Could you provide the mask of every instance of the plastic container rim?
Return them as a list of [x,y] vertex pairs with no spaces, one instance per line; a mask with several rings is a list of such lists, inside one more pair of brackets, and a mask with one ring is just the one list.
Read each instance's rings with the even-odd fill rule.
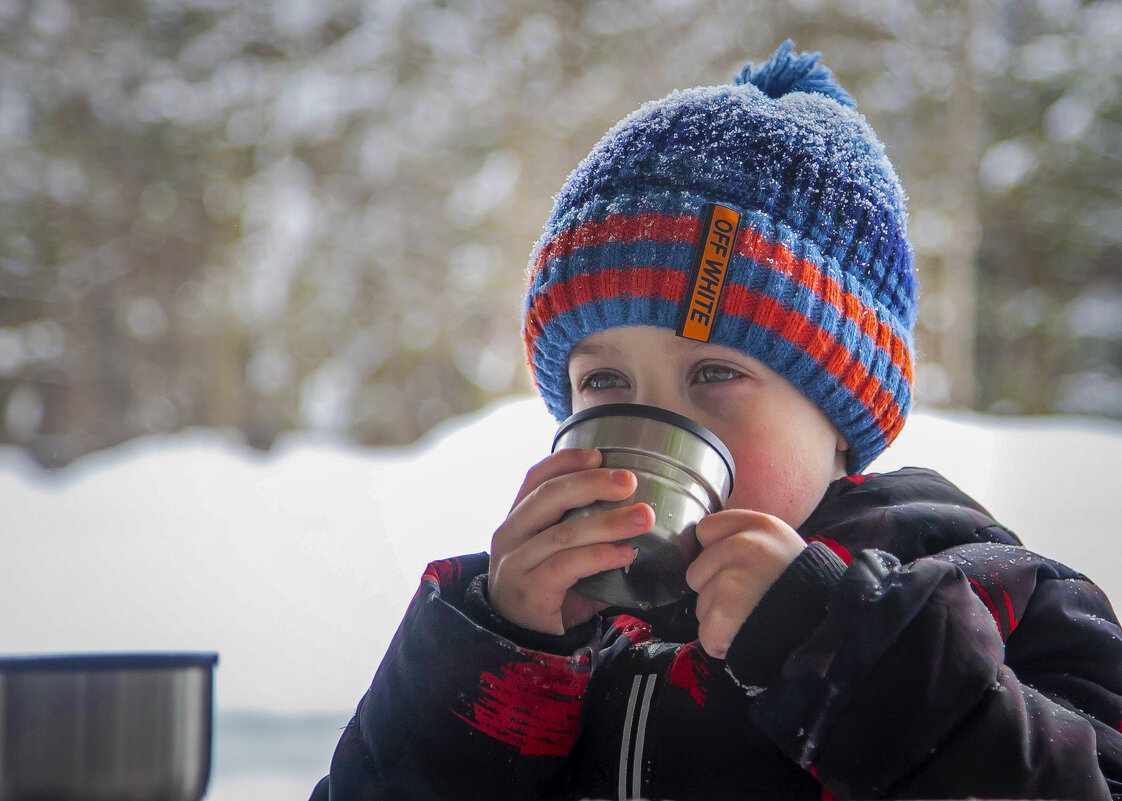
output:
[[133,653],[107,653],[0,656],[0,673],[105,671],[110,670],[154,670],[193,667],[213,668],[219,660],[216,652],[137,652]]

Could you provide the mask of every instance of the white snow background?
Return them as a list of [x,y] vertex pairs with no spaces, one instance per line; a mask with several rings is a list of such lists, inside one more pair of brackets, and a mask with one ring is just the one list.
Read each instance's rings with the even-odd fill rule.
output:
[[[215,768],[208,800],[304,799],[329,766],[332,744],[366,688],[428,560],[487,549],[492,530],[502,520],[527,468],[548,452],[555,426],[536,398],[517,397],[444,424],[410,448],[365,449],[312,435],[289,435],[267,454],[250,451],[232,434],[208,429],[144,438],[84,458],[56,474],[45,473],[14,447],[0,447],[0,654],[126,651],[217,651]],[[1065,562],[1089,575],[1114,598],[1122,598],[1122,550],[1117,544],[1122,423],[1089,418],[999,418],[971,412],[913,413],[900,438],[870,470],[918,464],[938,469],[978,499],[1032,549]]]

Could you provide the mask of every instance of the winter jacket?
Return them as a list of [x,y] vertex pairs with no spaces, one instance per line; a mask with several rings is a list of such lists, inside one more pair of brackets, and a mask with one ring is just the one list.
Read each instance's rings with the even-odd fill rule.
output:
[[980,506],[932,471],[910,468],[891,474],[848,477],[833,483],[800,532],[810,544],[771,588],[736,636],[725,661],[711,658],[699,647],[690,600],[648,613],[610,611],[565,635],[545,635],[518,628],[494,614],[485,601],[486,554],[431,564],[366,694],[338,744],[329,778],[331,801],[379,799],[645,799],[1016,798],[1108,799],[1122,797],[1122,633],[1108,599],[1086,576],[1027,550]]

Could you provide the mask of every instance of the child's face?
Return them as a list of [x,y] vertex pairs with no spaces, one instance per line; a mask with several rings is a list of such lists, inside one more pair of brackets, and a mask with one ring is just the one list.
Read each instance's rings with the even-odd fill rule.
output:
[[845,475],[845,440],[821,410],[781,376],[757,360],[731,348],[684,339],[665,328],[645,327],[617,327],[585,337],[574,349],[569,364],[574,412],[606,403],[631,402],[659,407],[684,415],[714,432],[732,452],[736,467],[734,489],[727,507],[751,509],[775,515],[797,529],[817,506],[830,482]]

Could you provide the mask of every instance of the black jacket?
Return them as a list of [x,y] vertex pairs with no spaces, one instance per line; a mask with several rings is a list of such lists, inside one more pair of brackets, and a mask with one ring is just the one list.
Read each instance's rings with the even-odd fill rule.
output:
[[646,799],[1013,798],[1105,799],[1122,797],[1122,633],[1107,598],[1083,575],[1027,550],[978,505],[934,472],[910,468],[889,475],[853,477],[836,481],[800,532],[811,544],[772,587],[741,629],[724,661],[710,658],[700,649],[689,601],[639,617],[612,611],[561,637],[518,629],[491,612],[485,600],[486,554],[432,563],[334,756],[329,780],[331,801],[378,799]]

